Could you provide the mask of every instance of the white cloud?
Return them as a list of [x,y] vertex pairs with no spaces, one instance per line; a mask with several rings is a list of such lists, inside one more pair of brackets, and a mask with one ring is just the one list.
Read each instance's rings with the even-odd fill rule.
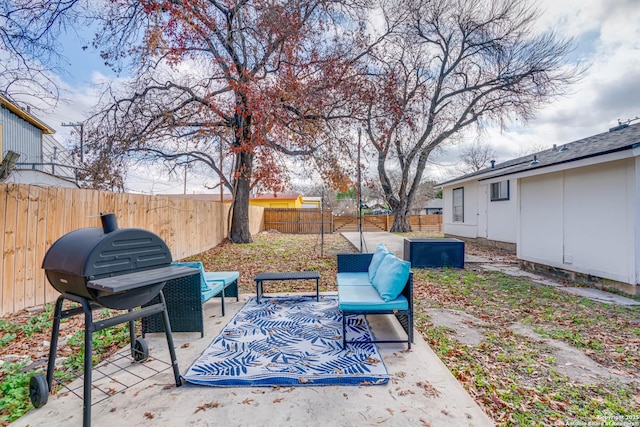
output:
[[606,9],[605,4],[603,0],[565,0],[561,1],[553,0],[545,0],[540,2],[540,9],[542,13],[538,21],[538,28],[545,30],[550,29],[554,29],[561,35],[565,37],[576,37],[584,33],[598,29],[602,16]]
[[[587,61],[590,65],[580,82],[573,87],[569,95],[556,100],[539,111],[534,120],[526,125],[514,124],[508,132],[490,131],[482,139],[493,146],[502,161],[516,157],[527,148],[561,144],[607,131],[617,124],[618,119],[624,121],[640,116],[640,24],[640,10],[637,0],[620,0],[613,2],[602,0],[546,0],[540,3],[544,12],[539,21],[539,29],[555,29],[562,37],[573,37],[578,43],[576,57]],[[439,162],[456,163],[459,151],[456,146],[439,158]],[[434,168],[434,174],[440,174],[442,178],[456,176],[451,168]]]

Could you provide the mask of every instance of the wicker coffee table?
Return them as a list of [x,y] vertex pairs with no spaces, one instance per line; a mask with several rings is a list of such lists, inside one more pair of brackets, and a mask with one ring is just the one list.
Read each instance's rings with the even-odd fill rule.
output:
[[308,280],[315,280],[316,284],[316,300],[319,301],[319,282],[320,274],[316,271],[298,271],[296,272],[264,272],[257,275],[254,280],[256,284],[256,288],[257,302],[259,303],[263,293],[263,282],[270,281]]

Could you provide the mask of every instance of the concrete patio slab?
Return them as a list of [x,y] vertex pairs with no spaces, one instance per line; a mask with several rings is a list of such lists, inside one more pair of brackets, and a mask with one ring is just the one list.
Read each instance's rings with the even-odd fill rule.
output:
[[566,287],[561,288],[561,290],[596,301],[609,304],[614,304],[622,306],[640,306],[640,302],[626,297],[601,290],[592,288]]
[[363,253],[372,253],[380,243],[384,243],[388,250],[394,253],[398,257],[402,259],[404,252],[404,238],[398,235],[383,231],[378,232],[362,232],[362,245],[359,232],[343,232],[342,234],[355,248]]
[[[142,381],[93,405],[92,410],[92,425],[98,427],[126,424],[140,426],[206,426],[210,425],[245,426],[375,426],[379,425],[402,426],[416,425],[490,426],[494,423],[480,408],[432,351],[419,334],[415,333],[415,343],[409,352],[404,344],[379,344],[379,349],[391,378],[389,384],[378,386],[312,386],[269,388],[218,388],[185,384],[180,387],[175,386],[166,340],[163,334],[148,334],[146,338],[149,345],[151,361],[140,364],[131,363],[122,374],[129,382],[132,375],[141,375]],[[242,295],[239,303],[229,298],[226,303],[227,316],[220,317],[220,301],[212,300],[205,304],[205,338],[201,339],[199,333],[175,333],[174,338],[179,368],[183,374],[250,296]],[[82,424],[82,398],[64,391],[56,395],[50,395],[47,405],[31,411],[11,425],[15,426],[78,426]],[[395,319],[387,315],[367,316],[374,335],[380,338],[404,333]],[[157,373],[144,366],[151,362],[162,369]],[[119,353],[128,356],[128,348]],[[112,375],[118,381],[119,372]]]

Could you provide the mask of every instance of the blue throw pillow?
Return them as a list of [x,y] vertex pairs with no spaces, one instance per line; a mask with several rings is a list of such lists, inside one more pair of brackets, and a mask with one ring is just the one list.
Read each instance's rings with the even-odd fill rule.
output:
[[380,243],[374,252],[373,256],[368,269],[369,280],[372,282],[378,268],[383,259],[389,252],[384,244],[385,243]]
[[401,293],[409,277],[411,264],[407,261],[402,260],[392,255],[388,255],[383,258],[373,279],[372,284],[377,290],[383,300],[386,302],[393,300]]

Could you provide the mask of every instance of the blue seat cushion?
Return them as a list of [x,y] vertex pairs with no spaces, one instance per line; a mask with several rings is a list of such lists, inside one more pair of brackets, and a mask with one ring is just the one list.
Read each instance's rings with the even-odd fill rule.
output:
[[202,299],[201,297],[202,302],[204,302],[221,293],[224,287],[224,283],[222,282],[210,282],[214,285],[210,287],[209,286],[207,290],[202,292]]
[[368,268],[369,281],[372,281],[375,276],[380,264],[384,258],[389,252],[384,244],[380,243],[375,250]]
[[342,311],[349,312],[363,312],[387,310],[408,310],[409,305],[407,300],[404,295],[400,295],[392,301],[384,301],[377,291],[372,286],[340,286],[338,289],[339,307]]
[[402,260],[392,255],[386,255],[383,259],[372,281],[373,285],[384,301],[389,301],[393,300],[401,293],[405,286],[409,277],[411,264],[407,261]]
[[225,286],[239,279],[239,272],[235,271],[216,271],[214,272],[205,272],[204,275],[206,283],[213,282],[222,282]]
[[204,277],[207,284],[208,290],[203,292],[203,296],[202,300],[206,301],[211,298],[220,294],[226,286],[238,280],[239,276],[239,272],[233,271],[225,271],[219,272],[205,272]]
[[342,273],[337,273],[337,282],[338,286],[372,286],[369,280],[369,276],[367,272],[344,272]]
[[222,292],[223,288],[239,278],[239,273],[234,271],[222,272],[206,272],[202,263],[195,261],[193,262],[173,262],[172,265],[196,268],[200,270],[201,294],[201,301],[206,301]]

